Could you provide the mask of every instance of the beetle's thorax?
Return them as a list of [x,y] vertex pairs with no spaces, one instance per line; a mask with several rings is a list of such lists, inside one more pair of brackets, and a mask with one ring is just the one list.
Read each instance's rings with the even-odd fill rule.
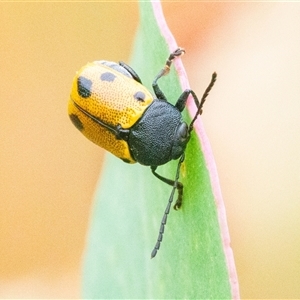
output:
[[178,109],[171,104],[163,100],[155,99],[151,105],[147,109],[143,115],[138,121],[130,130],[128,141],[133,158],[138,162],[144,165],[155,166],[162,165],[173,159],[179,158],[184,151],[189,138],[186,136],[182,136],[187,134],[187,124],[182,120],[182,116]]

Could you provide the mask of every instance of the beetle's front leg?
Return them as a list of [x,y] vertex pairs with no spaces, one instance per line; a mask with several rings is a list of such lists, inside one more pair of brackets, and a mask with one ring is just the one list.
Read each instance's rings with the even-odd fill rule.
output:
[[158,79],[168,74],[172,63],[175,58],[176,57],[180,56],[185,53],[185,50],[183,48],[179,48],[177,49],[169,55],[169,57],[166,61],[164,68],[160,70],[160,71],[153,81],[152,86],[155,94],[158,99],[167,101],[167,100],[164,94],[159,87],[157,83]]
[[197,108],[197,111],[194,117],[189,126],[189,131],[190,133],[193,129],[193,125],[199,115],[201,115],[203,111],[203,106],[209,93],[213,86],[216,80],[217,76],[218,75],[214,72],[212,76],[211,80],[202,97],[200,102],[197,96],[193,90],[187,89],[181,94],[176,103],[175,106],[180,112],[185,108],[187,100],[190,94],[192,96],[195,104]]

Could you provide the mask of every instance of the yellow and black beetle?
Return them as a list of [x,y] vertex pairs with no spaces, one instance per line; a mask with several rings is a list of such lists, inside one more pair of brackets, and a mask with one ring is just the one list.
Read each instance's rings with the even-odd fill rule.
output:
[[[173,187],[161,224],[158,238],[155,246],[151,254],[152,258],[156,255],[163,237],[164,229],[175,191],[178,190],[178,198],[174,206],[176,210],[182,205],[183,186],[179,179],[180,166],[184,160],[184,153],[195,121],[202,112],[202,108],[208,94],[214,84],[217,74],[213,73],[211,81],[200,102],[194,92],[188,88],[181,94],[175,105],[169,103],[157,83],[158,79],[167,74],[174,58],[186,53],[184,49],[179,48],[170,54],[164,67],[155,78],[152,85],[156,98],[143,86],[141,80],[134,70],[123,62],[118,63],[107,61],[96,61],[85,66],[77,73],[74,79],[68,106],[68,112],[71,120],[77,129],[93,142],[128,163],[133,163],[137,162],[143,165],[150,166],[153,174],[159,179]],[[156,172],[157,167],[175,159],[179,159],[176,175],[174,180],[163,177]],[[181,113],[185,107],[188,96],[191,94],[198,109],[193,119],[189,125],[182,119]]]

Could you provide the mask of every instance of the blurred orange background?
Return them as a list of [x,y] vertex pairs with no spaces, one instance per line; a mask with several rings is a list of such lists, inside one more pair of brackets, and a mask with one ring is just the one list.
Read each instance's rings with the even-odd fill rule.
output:
[[[138,4],[133,2],[73,3],[0,3],[0,62],[1,72],[0,91],[1,99],[0,220],[0,298],[80,298],[80,269],[94,191],[101,169],[104,151],[88,141],[74,128],[68,118],[66,108],[72,80],[76,70],[87,62],[100,59],[129,61],[138,21]],[[212,146],[220,176],[240,285],[242,298],[300,298],[300,292],[300,217],[300,144],[299,140],[300,118],[300,36],[300,3],[226,3],[164,2],[163,7],[168,23],[178,42],[187,52],[183,59],[192,87],[198,94],[202,93],[213,71],[218,71],[219,79],[212,93],[217,100],[206,103],[203,121]]]

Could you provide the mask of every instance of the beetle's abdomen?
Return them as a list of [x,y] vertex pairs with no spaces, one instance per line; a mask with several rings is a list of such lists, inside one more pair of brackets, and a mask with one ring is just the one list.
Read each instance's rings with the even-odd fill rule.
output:
[[143,114],[146,109],[153,100],[152,96],[146,88],[135,80],[100,62],[95,62],[88,64],[79,71],[74,78],[68,108],[69,115],[74,125],[89,139],[101,147],[127,162],[135,162],[130,153],[127,142],[116,138],[117,128],[128,129],[132,127]]

